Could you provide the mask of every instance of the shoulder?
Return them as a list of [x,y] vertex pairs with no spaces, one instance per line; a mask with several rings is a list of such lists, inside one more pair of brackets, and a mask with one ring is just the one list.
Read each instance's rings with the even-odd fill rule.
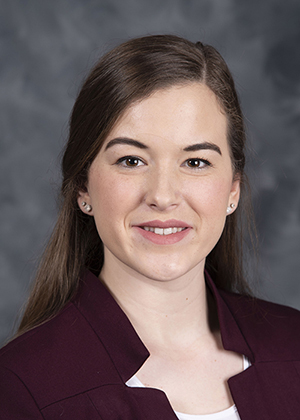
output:
[[56,400],[80,393],[91,388],[98,387],[110,380],[118,380],[118,376],[104,347],[88,323],[72,302],[71,302],[53,319],[13,340],[0,350],[0,390],[5,383],[21,384],[33,397],[39,407],[44,407]]
[[253,297],[246,296],[220,291],[221,295],[249,345],[258,358],[265,360],[300,360],[300,338],[299,334],[300,326],[300,311],[290,307],[270,302]]

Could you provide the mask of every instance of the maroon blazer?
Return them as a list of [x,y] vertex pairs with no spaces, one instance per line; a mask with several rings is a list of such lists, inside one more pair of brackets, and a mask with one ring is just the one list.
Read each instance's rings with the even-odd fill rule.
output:
[[[92,273],[86,273],[77,296],[53,319],[12,341],[0,351],[0,420],[7,420],[143,420],[177,420],[164,392],[156,389],[127,387],[125,383],[144,363],[149,354],[128,319],[108,291]],[[232,396],[242,420],[277,420],[300,419],[300,312],[290,308],[217,290],[208,276],[207,281],[216,299],[224,348],[246,355],[251,361],[251,367],[228,380]]]

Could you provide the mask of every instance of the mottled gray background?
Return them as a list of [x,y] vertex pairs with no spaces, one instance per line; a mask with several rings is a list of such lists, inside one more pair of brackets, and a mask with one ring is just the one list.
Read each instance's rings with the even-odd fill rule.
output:
[[1,110],[0,114],[1,128],[1,217],[0,342],[4,341],[12,331],[14,320],[26,296],[29,282],[33,275],[37,259],[53,226],[56,214],[56,193],[59,182],[59,154],[67,135],[67,123],[71,108],[83,77],[101,54],[129,37],[157,33],[171,33],[212,44],[224,55],[235,77],[247,121],[251,150],[250,174],[254,185],[254,201],[261,243],[259,273],[258,279],[261,283],[261,295],[271,300],[291,305],[300,309],[300,187],[300,117],[300,4],[299,0],[104,0],[0,0],[1,62],[0,68]]

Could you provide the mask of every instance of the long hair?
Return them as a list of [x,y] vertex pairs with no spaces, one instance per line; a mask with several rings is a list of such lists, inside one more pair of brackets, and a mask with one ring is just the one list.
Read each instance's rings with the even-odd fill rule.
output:
[[[241,179],[241,201],[243,201],[247,182],[244,172],[245,158],[245,132],[243,118],[233,80],[227,65],[221,56],[212,46],[196,43],[171,35],[155,35],[130,40],[113,49],[100,59],[85,81],[74,105],[70,120],[69,138],[65,150],[62,162],[63,178],[61,192],[61,205],[56,226],[41,261],[30,297],[18,330],[20,334],[54,316],[73,296],[78,286],[83,269],[88,269],[98,276],[103,264],[103,245],[97,231],[93,217],[84,214],[79,208],[77,202],[79,190],[85,190],[90,166],[97,155],[106,137],[127,108],[135,102],[148,97],[155,91],[173,86],[196,82],[205,84],[214,92],[227,119],[227,134],[234,175]],[[227,218],[224,230],[216,246],[206,258],[206,267],[219,288],[247,292],[247,285],[243,278],[241,225],[240,221],[241,205],[237,210]]]

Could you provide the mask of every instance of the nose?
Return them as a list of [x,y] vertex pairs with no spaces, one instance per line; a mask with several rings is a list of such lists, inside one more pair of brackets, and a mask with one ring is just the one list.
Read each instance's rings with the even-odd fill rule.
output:
[[166,168],[162,169],[155,168],[157,169],[150,172],[146,188],[146,192],[145,199],[147,205],[152,208],[160,211],[164,211],[168,209],[176,207],[180,201],[179,185],[179,181],[175,174],[171,170]]

